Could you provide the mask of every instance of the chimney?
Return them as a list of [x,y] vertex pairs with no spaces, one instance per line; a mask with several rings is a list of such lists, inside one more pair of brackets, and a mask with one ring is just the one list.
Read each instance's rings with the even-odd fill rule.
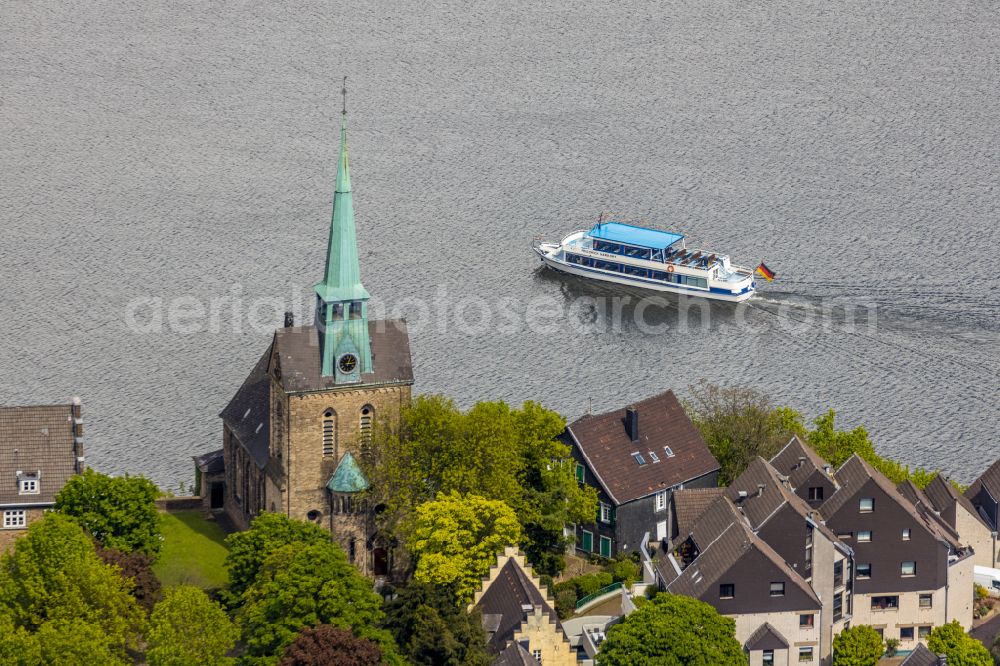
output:
[[947,654],[938,654],[936,662],[937,666],[947,666]]
[[807,459],[803,456],[802,456],[798,458],[798,463],[796,468],[802,468],[805,464]]
[[626,407],[626,415],[625,419],[626,425],[626,430],[632,443],[639,442],[639,417],[637,408],[633,405]]
[[757,489],[757,495],[758,497],[762,496],[765,488],[765,484],[758,484]]
[[284,314],[284,328],[290,328],[294,326],[294,315],[292,311],[286,311]]
[[742,501],[748,498],[748,492],[744,490],[740,490],[737,494],[737,501]]

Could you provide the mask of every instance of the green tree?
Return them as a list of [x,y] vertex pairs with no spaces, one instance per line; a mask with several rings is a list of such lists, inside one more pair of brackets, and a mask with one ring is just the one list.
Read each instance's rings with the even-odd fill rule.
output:
[[132,663],[120,650],[110,644],[105,633],[99,625],[87,622],[67,618],[44,623],[39,629],[35,636],[40,647],[41,664],[98,664],[110,666],[124,665]]
[[566,541],[561,531],[567,523],[592,521],[597,509],[596,491],[576,483],[568,446],[557,439],[566,426],[560,415],[529,401],[520,409],[512,409],[503,402],[480,402],[463,414],[452,401],[440,396],[418,396],[403,412],[398,426],[380,425],[362,462],[372,486],[373,501],[387,505],[386,517],[392,521],[383,526],[397,538],[406,538],[412,522],[412,508],[436,498],[439,493],[458,492],[506,502],[515,510],[522,527],[522,542],[529,559],[541,573],[557,574],[565,565],[562,556]]
[[833,644],[833,666],[874,666],[885,652],[885,646],[882,638],[875,629],[867,625],[856,625],[839,633],[835,638]]
[[239,602],[239,598],[254,581],[262,565],[273,552],[294,542],[303,545],[330,542],[330,535],[316,524],[293,520],[282,514],[266,513],[254,518],[248,530],[230,535],[226,540],[229,551],[226,558],[226,564],[229,575],[229,590],[230,602],[234,605]]
[[931,633],[928,639],[928,647],[933,653],[947,655],[947,663],[951,666],[993,666],[993,659],[989,651],[978,641],[967,634],[958,622],[954,621],[936,628]]
[[83,474],[73,476],[56,496],[55,507],[57,511],[73,518],[95,539],[106,548],[113,548],[126,552],[141,551],[154,557],[158,554],[161,544],[159,529],[159,514],[155,504],[158,491],[153,483],[143,477],[110,477],[88,468]]
[[642,666],[646,665],[679,666],[741,666],[747,662],[741,646],[735,637],[735,621],[722,616],[710,605],[689,597],[660,593],[651,600],[642,604],[621,623],[611,628],[597,655],[597,665],[602,666]]
[[416,561],[415,581],[441,585],[453,585],[459,601],[467,601],[478,587],[501,551],[508,545],[517,544],[521,537],[521,528],[515,512],[502,501],[485,499],[474,495],[464,496],[453,490],[451,494],[440,494],[437,500],[424,503],[417,508],[412,531],[407,541],[407,548]]
[[351,629],[355,635],[373,640],[380,646],[385,660],[390,663],[401,663],[390,634],[379,627],[384,616],[381,608],[382,600],[373,590],[371,584],[348,561],[342,550],[328,539],[321,543],[293,543],[274,550],[261,567],[256,579],[243,595],[244,605],[237,616],[250,659],[244,659],[246,663],[274,664],[302,628],[325,624]]
[[689,388],[691,399],[685,404],[689,415],[721,466],[719,485],[728,485],[744,471],[751,461],[758,456],[768,460],[784,447],[793,435],[805,436],[805,428],[801,414],[791,409],[773,406],[767,396],[751,388],[717,386],[703,381]]
[[156,604],[150,618],[150,626],[147,636],[148,647],[146,655],[149,666],[220,666],[233,663],[234,659],[224,656],[234,646],[240,633],[221,607],[210,599],[201,589],[191,586],[180,586],[167,590],[163,600]]
[[79,644],[95,655],[105,649],[116,656],[122,656],[127,646],[133,646],[144,625],[145,614],[130,593],[131,585],[116,569],[101,562],[90,539],[77,523],[64,516],[52,513],[32,524],[26,535],[16,541],[14,551],[0,558],[0,607],[13,626],[43,636],[57,628],[65,628],[79,639]]
[[486,651],[486,637],[478,611],[470,613],[457,603],[454,586],[438,586],[416,582],[412,582],[397,592],[396,596],[385,604],[385,619],[382,626],[390,631],[410,663],[419,666],[488,666],[491,660]]
[[280,662],[280,666],[380,666],[382,662],[382,652],[377,644],[367,639],[354,636],[349,630],[329,625],[321,625],[302,630],[287,648]]

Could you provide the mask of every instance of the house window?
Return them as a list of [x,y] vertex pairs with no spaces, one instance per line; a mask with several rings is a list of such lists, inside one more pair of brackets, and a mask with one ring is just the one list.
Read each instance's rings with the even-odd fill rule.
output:
[[914,637],[914,627],[900,627],[900,640],[907,641],[912,641]]
[[719,595],[721,599],[725,599],[734,598],[735,594],[735,584],[720,584],[719,589]]
[[652,451],[649,451],[649,455],[652,462],[656,463],[660,462],[660,460],[656,453]]
[[871,597],[871,608],[874,610],[896,610],[899,606],[899,599],[897,594],[892,596],[875,596]]
[[657,512],[665,510],[667,506],[667,491],[658,491],[655,495],[654,507]]
[[833,621],[835,622],[841,620],[843,616],[842,609],[843,601],[843,597],[842,593],[838,593],[834,596],[833,607]]
[[773,597],[778,596],[784,596],[785,592],[785,582],[771,582],[769,589],[769,595]]
[[824,487],[809,487],[808,490],[808,497],[809,501],[822,501],[824,498]]
[[774,650],[764,650],[762,657],[762,666],[774,666]]
[[901,563],[901,576],[914,576],[916,573],[916,565],[915,561],[905,561]]
[[587,552],[593,552],[593,533],[586,530],[582,531],[581,545],[581,549]]
[[26,523],[25,512],[24,510],[9,510],[3,512],[3,528],[17,528],[24,527]]
[[359,422],[360,444],[363,451],[370,447],[372,438],[372,427],[374,415],[374,408],[370,405],[366,405],[361,408]]
[[874,498],[860,498],[859,510],[862,512],[872,512],[874,509]]
[[924,594],[919,594],[919,608],[931,608],[933,604],[933,595],[929,593]]
[[355,562],[356,554],[356,539],[352,538],[349,542],[349,549],[348,556],[351,563]]
[[336,442],[336,414],[333,409],[329,409],[324,412],[323,427],[323,456],[335,456]]
[[857,564],[857,571],[856,571],[858,579],[867,579],[871,577],[871,563],[866,563],[864,564]]
[[39,482],[37,477],[26,477],[19,480],[19,494],[39,494]]
[[585,483],[585,467],[581,464],[577,462],[575,471],[576,479],[579,483]]
[[540,649],[533,649],[532,654],[533,657],[540,665],[542,661],[542,650]]
[[911,529],[909,528],[906,528],[902,529],[902,539],[905,540],[910,540],[911,536]]
[[609,537],[601,536],[600,539],[600,555],[604,557],[611,557],[611,540]]
[[798,652],[798,662],[803,663],[813,662],[813,646],[805,646],[803,647],[799,647]]
[[632,454],[632,456],[637,464],[641,466],[647,464],[641,453],[636,452]]
[[603,502],[599,502],[599,513],[600,521],[606,523],[611,523],[611,506]]
[[884,640],[884,628],[882,627],[874,627],[874,628],[878,635],[881,640]]
[[857,542],[868,542],[872,541],[872,532],[867,530],[863,531],[857,531]]
[[834,579],[833,583],[835,588],[843,585],[844,580],[843,575],[843,568],[844,570],[843,559],[834,563]]
[[928,639],[930,635],[932,630],[932,626],[927,625],[925,626],[919,626],[917,634],[919,639],[924,640]]
[[673,451],[670,446],[664,446],[664,451],[667,457],[674,457],[675,453]]
[[815,614],[800,614],[799,618],[799,624],[800,628],[813,628],[815,623]]

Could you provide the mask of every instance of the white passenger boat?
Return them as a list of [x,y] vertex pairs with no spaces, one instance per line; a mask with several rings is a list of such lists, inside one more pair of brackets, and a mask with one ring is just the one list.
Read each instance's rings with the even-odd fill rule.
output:
[[683,235],[601,219],[592,229],[575,231],[558,242],[532,241],[532,247],[546,265],[556,270],[587,278],[659,291],[736,302],[747,300],[756,292],[755,269],[732,265],[728,256],[710,251],[686,248]]

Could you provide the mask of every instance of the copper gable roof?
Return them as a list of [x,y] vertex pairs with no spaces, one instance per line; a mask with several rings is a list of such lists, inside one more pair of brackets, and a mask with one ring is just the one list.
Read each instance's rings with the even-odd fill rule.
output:
[[[699,432],[688,417],[673,392],[668,391],[634,404],[638,412],[638,442],[632,442],[625,425],[626,408],[600,414],[583,416],[568,426],[568,432],[590,468],[613,501],[620,505],[719,470],[720,466],[709,450]],[[641,465],[633,458],[633,453],[641,454],[645,462]],[[673,455],[669,455],[663,447],[669,447]],[[656,463],[651,452],[659,459]]]
[[[58,405],[10,407],[0,407],[0,504],[13,505],[53,504],[55,497],[69,479],[78,469],[74,444],[74,405]],[[38,475],[38,493],[19,494],[18,471],[25,475]]]

